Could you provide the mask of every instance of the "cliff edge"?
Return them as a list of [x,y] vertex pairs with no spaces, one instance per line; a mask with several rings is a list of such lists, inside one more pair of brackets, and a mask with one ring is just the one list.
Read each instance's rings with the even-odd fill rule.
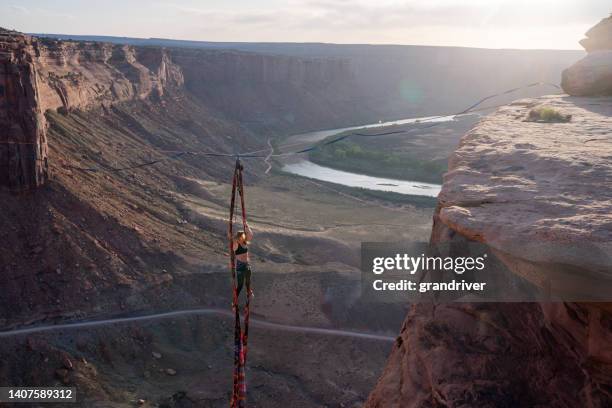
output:
[[[583,98],[551,96],[516,101],[484,119],[464,137],[449,161],[449,171],[445,176],[435,220],[433,241],[440,240],[443,234],[438,229],[447,227],[469,239],[487,244],[499,258],[506,259],[510,269],[538,286],[552,285],[551,290],[560,296],[571,290],[573,298],[591,299],[602,277],[612,278],[612,186],[611,140],[612,118],[612,98]],[[566,123],[552,123],[530,119],[530,115],[543,110],[571,119]]]
[[[431,244],[457,240],[485,243],[512,272],[540,286],[548,285],[554,293],[561,294],[567,288],[597,291],[596,279],[610,279],[612,238],[612,141],[612,98],[581,98],[562,96],[548,96],[543,98],[519,100],[486,117],[463,138],[450,160],[434,221]],[[611,402],[612,368],[612,305],[608,303],[575,302],[571,303],[509,303],[414,305],[405,321],[382,376],[367,402],[366,407],[480,406],[570,406],[603,407]],[[530,112],[545,108],[558,113],[563,123],[530,120]],[[547,282],[546,277],[561,275],[563,284]]]
[[589,54],[562,73],[562,87],[570,96],[562,95],[520,100],[501,108],[481,121],[463,137],[451,158],[438,201],[430,243],[434,245],[445,243],[459,251],[469,242],[484,243],[507,269],[562,302],[524,303],[458,303],[413,305],[403,325],[385,368],[365,407],[515,407],[520,406],[575,407],[608,407],[612,397],[612,303],[590,301],[594,299],[608,299],[612,272],[612,67],[611,18],[606,18],[596,25],[581,42]]
[[171,61],[166,50],[161,48],[136,49],[130,46],[120,46],[102,43],[81,43],[42,39],[0,28],[0,186],[18,192],[30,190],[42,186],[49,176],[47,129],[48,125],[44,114],[49,110],[61,110],[65,112],[76,109],[84,110],[110,106],[121,102],[154,98],[158,99],[170,90],[179,89],[184,81],[181,69]]
[[39,101],[40,97],[36,70],[31,51],[32,44],[31,37],[18,33],[5,30],[0,28],[0,187],[5,186],[15,190],[24,190],[34,188],[44,184],[48,176],[46,128],[46,122]]

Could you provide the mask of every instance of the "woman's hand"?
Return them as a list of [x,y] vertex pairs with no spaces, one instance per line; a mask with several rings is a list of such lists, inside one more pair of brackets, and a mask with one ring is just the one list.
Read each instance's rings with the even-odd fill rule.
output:
[[245,223],[245,232],[247,241],[249,241],[253,238],[253,234],[248,224],[249,223]]

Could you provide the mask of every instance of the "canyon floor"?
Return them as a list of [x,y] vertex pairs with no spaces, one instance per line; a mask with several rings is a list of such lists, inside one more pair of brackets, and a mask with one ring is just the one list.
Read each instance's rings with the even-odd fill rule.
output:
[[[3,194],[1,220],[4,239],[20,245],[2,249],[4,270],[9,282],[0,318],[3,330],[200,308],[230,309],[231,294],[225,236],[232,160],[192,157],[167,160],[132,171],[113,171],[109,169],[150,160],[166,141],[160,134],[169,120],[186,123],[184,133],[172,128],[173,143],[202,149],[190,136],[194,126],[188,109],[175,104],[155,112],[156,107],[130,105],[105,111],[50,114],[50,150],[61,160],[52,161],[52,181],[32,195],[17,197]],[[393,339],[407,311],[407,305],[374,303],[360,300],[359,250],[361,241],[428,240],[434,208],[410,205],[410,199],[390,201],[358,191],[293,176],[274,170],[269,175],[260,161],[245,162],[246,199],[250,224],[256,235],[252,245],[255,297],[251,316],[262,321],[289,325],[374,333]],[[231,319],[221,315],[188,316],[61,330],[5,337],[0,352],[0,380],[11,385],[69,385],[77,387],[80,407],[129,407],[144,399],[144,406],[181,407],[226,407],[231,386],[233,328]],[[378,379],[390,350],[391,341],[281,330],[254,325],[250,334],[248,374],[250,406],[271,407],[289,403],[291,407],[361,406]]]
[[[386,240],[390,237],[427,240],[433,209],[419,209],[372,202],[358,202],[295,177],[273,174],[247,186],[247,196],[251,225],[256,235],[253,246],[254,290],[253,317],[267,321],[302,326],[346,329],[395,335],[407,309],[402,305],[367,304],[360,301],[359,243],[363,240]],[[27,335],[6,339],[2,353],[18,353],[24,360],[17,366],[2,365],[3,375],[30,378],[30,383],[63,383],[75,386],[82,397],[81,406],[134,406],[139,399],[147,400],[146,406],[226,406],[231,385],[233,328],[231,318],[214,316],[188,316],[150,321]],[[291,401],[292,407],[337,406],[361,406],[380,373],[391,345],[384,341],[288,332],[255,326],[251,328],[248,377],[251,406],[277,406],[279,401]],[[222,252],[204,260],[194,253],[188,255],[196,269],[178,273],[173,277],[175,290],[188,291],[194,299],[188,307],[198,306],[200,297],[208,304],[229,309],[230,291],[226,255]],[[220,182],[190,179],[189,192],[170,192],[183,207],[186,222],[195,228],[224,230],[230,185]],[[168,302],[160,301],[153,307],[159,311],[172,310],[181,304],[168,290],[161,290]],[[130,307],[128,298],[122,315],[129,315]],[[167,369],[176,370],[176,375],[168,375]],[[69,370],[65,366],[65,358],[71,361]],[[141,314],[151,308],[139,307]],[[153,352],[162,354],[157,360]]]

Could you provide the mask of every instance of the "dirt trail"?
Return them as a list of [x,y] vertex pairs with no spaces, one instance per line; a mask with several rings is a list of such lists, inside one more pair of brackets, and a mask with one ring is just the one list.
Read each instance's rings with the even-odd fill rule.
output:
[[[198,315],[216,315],[229,318],[233,318],[233,313],[227,310],[210,308],[183,310],[147,315],[122,317],[107,319],[76,322],[21,328],[0,332],[0,338],[39,333],[52,331],[94,327],[116,324],[144,321],[150,321],[168,318]],[[396,337],[371,333],[322,328],[288,325],[269,322],[251,317],[250,321],[251,327],[257,327],[266,329],[336,336],[358,338],[371,340],[390,341],[394,341]]]

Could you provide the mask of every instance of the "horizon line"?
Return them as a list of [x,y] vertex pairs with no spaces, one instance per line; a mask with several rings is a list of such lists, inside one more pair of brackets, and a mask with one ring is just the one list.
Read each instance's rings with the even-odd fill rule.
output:
[[[345,43],[331,42],[309,41],[300,42],[294,41],[238,41],[226,40],[222,41],[202,40],[184,39],[157,37],[137,37],[99,34],[76,34],[50,33],[32,33],[24,32],[25,34],[33,36],[45,37],[54,36],[67,38],[60,38],[63,40],[71,40],[70,36],[87,37],[99,37],[113,39],[125,39],[145,41],[151,41],[158,40],[167,41],[212,44],[244,44],[289,45],[321,45],[354,46],[386,46],[409,47],[427,47],[450,48],[463,48],[487,50],[526,51],[578,51],[587,52],[582,48],[511,48],[501,47],[499,48],[455,45],[410,44],[394,43]],[[73,39],[77,41],[82,41],[84,40]],[[19,32],[18,30],[13,30]]]

